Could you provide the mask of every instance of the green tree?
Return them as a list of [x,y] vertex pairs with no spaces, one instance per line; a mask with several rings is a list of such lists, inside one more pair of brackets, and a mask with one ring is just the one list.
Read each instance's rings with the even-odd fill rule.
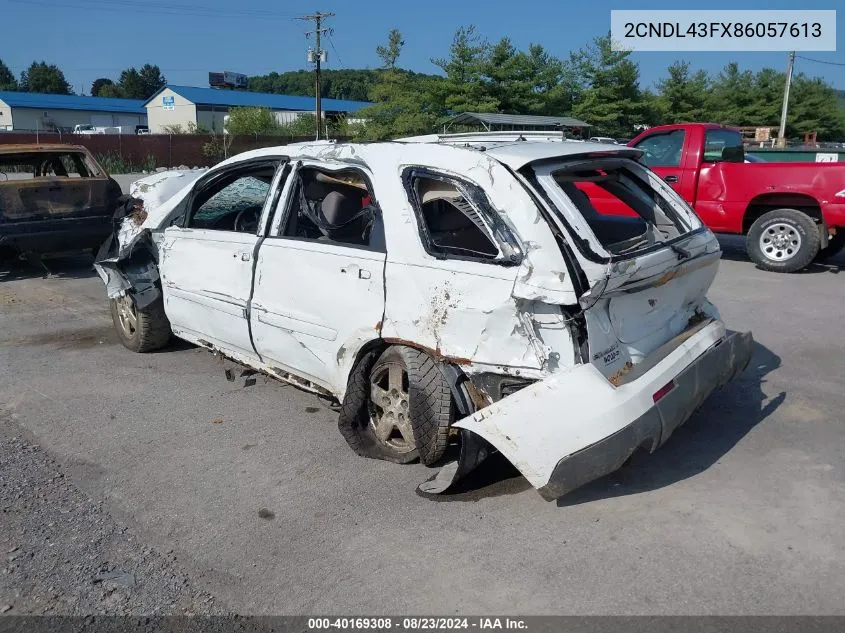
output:
[[107,87],[115,87],[113,80],[104,77],[95,79],[91,86],[90,92],[92,96],[112,96],[110,95],[106,95],[100,94],[102,90]]
[[820,141],[845,141],[845,107],[839,104],[837,91],[820,78],[809,78],[800,73],[794,77],[791,91],[787,121],[787,134],[794,137],[802,137],[806,133],[816,131]]
[[458,27],[452,42],[449,58],[431,59],[432,63],[440,68],[446,75],[445,80],[438,85],[445,108],[453,112],[498,112],[500,104],[499,100],[491,94],[485,79],[485,71],[489,70],[490,45],[478,35],[474,26]]
[[639,88],[639,66],[629,59],[631,51],[613,51],[609,35],[597,37],[587,48],[572,54],[571,60],[583,80],[583,92],[572,110],[575,116],[586,121],[603,132],[615,136],[628,137],[634,134],[636,125],[649,123],[659,116],[654,110],[654,99]]
[[504,38],[489,49],[484,66],[485,85],[488,96],[497,102],[499,111],[516,114],[561,115],[570,111],[578,88],[571,66],[552,56],[541,45],[531,44],[526,52],[517,50],[508,38]]
[[677,61],[668,67],[668,76],[658,82],[658,97],[657,104],[660,110],[662,122],[669,123],[707,121],[710,116],[710,110],[708,102],[710,90],[710,79],[705,71],[700,71],[690,74],[690,63],[683,61]]
[[139,71],[135,67],[131,67],[121,72],[118,82],[118,86],[121,93],[125,98],[140,99],[146,100],[161,88],[165,86],[167,82],[165,77],[161,73],[159,67],[155,65],[145,64]]
[[273,113],[267,107],[236,107],[229,110],[229,120],[227,126],[228,133],[233,136],[242,135],[249,135],[254,136],[278,134],[280,126]]
[[14,75],[1,59],[0,62],[0,91],[14,91],[18,90],[18,84]]
[[125,96],[122,91],[120,87],[115,83],[103,85],[98,91],[97,96],[115,98],[124,98]]
[[753,76],[750,98],[750,102],[747,109],[743,114],[743,125],[779,125],[785,77],[785,73],[769,68],[763,68]]
[[48,65],[45,61],[33,62],[28,69],[22,72],[19,84],[19,90],[26,92],[60,94],[72,94],[70,86],[61,70],[55,64]]
[[394,69],[397,61],[401,53],[402,48],[404,45],[404,41],[399,30],[394,28],[388,33],[388,42],[386,46],[379,45],[376,49],[377,54],[382,61],[384,68]]
[[741,71],[737,62],[728,63],[714,80],[713,88],[709,102],[712,119],[720,123],[736,125],[755,125],[759,119],[754,107],[754,97],[755,91],[754,74],[750,71]]
[[[329,98],[364,101],[368,100],[370,91],[378,79],[379,71],[371,69],[346,69],[342,70],[324,69],[321,73],[321,96]],[[261,76],[253,76],[248,79],[248,90],[255,92],[308,96],[314,96],[314,71],[299,70],[281,73],[274,72]]]
[[[346,130],[350,135],[365,139],[380,140],[431,132],[443,112],[442,103],[438,101],[437,84],[442,80],[430,76],[418,75],[396,68],[396,63],[401,52],[401,35],[395,29],[390,32],[387,46],[378,46],[377,51],[386,68],[378,72],[377,81],[370,92],[370,99],[374,104],[358,111],[353,116],[361,122],[346,125]],[[391,49],[391,42],[399,43]]]

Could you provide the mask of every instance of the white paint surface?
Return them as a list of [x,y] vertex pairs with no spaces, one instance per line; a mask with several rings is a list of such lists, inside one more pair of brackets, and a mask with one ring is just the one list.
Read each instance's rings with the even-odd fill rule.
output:
[[[272,185],[283,189],[278,206],[266,201],[259,227],[269,227],[266,240],[252,234],[168,227],[200,174],[161,173],[132,185],[147,207],[148,219],[121,243],[125,253],[140,233],[149,228],[159,248],[166,310],[177,336],[222,350],[226,355],[304,386],[342,397],[356,356],[366,343],[380,338],[425,349],[436,358],[457,364],[470,376],[484,371],[541,380],[456,424],[484,437],[502,451],[536,487],[544,485],[558,460],[624,427],[652,405],[651,395],[726,333],[720,320],[698,332],[643,377],[617,388],[607,379],[683,331],[696,312],[713,313],[704,296],[716,272],[719,247],[710,231],[702,230],[680,241],[687,258],[666,247],[622,261],[596,262],[578,249],[570,228],[599,255],[608,255],[563,192],[547,189],[558,209],[545,209],[552,226],[512,170],[538,159],[586,153],[619,154],[613,145],[523,142],[485,152],[431,143],[388,143],[368,145],[304,144],[258,150],[229,159],[211,170],[216,174],[249,159],[268,158],[327,169],[359,169],[370,181],[381,212],[386,253],[329,242],[279,237],[291,180],[280,182],[281,170]],[[401,177],[409,167],[423,168],[476,185],[516,239],[512,247],[522,254],[521,264],[434,257],[423,248],[417,215]],[[577,312],[579,303],[587,318],[589,363],[578,364],[578,350],[560,305]],[[665,196],[691,230],[702,226],[688,206],[655,176],[642,167],[640,175]],[[587,282],[589,290],[579,297],[553,230],[568,242],[575,259],[570,263]],[[111,279],[109,294],[126,289]],[[560,209],[568,220],[568,226],[556,216]],[[551,178],[549,167],[539,177]]]

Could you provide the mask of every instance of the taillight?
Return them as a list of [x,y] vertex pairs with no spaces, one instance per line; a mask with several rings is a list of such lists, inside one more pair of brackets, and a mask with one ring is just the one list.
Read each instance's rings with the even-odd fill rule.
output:
[[675,386],[674,380],[669,382],[658,390],[653,394],[653,401],[655,404],[669,393]]

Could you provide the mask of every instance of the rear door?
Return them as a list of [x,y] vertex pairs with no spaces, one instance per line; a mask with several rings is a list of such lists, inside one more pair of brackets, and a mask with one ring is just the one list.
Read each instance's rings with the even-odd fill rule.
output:
[[254,345],[265,363],[309,380],[335,393],[342,393],[346,385],[346,369],[362,343],[379,336],[384,310],[385,244],[370,174],[361,169],[340,169],[336,166],[312,163],[296,168],[288,181],[282,204],[278,206],[270,232],[259,249],[250,315]]
[[252,360],[258,359],[251,342],[247,312],[252,286],[254,259],[258,244],[261,223],[268,213],[282,174],[280,158],[271,158],[234,165],[200,181],[186,200],[181,225],[168,227],[159,246],[160,259],[159,265],[166,311],[175,334],[202,344],[210,344],[239,359]]

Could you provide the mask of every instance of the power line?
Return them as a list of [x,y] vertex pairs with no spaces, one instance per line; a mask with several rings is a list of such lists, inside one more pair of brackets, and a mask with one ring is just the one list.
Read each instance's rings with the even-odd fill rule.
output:
[[836,66],[845,67],[845,63],[836,62],[821,60],[814,59],[810,58],[800,55],[796,55],[795,57],[803,60],[812,62],[817,63],[831,65]]
[[334,53],[338,60],[339,65],[343,66],[343,63],[341,58],[336,48],[335,47],[333,40],[330,35],[327,35],[329,42]]
[[198,17],[221,18],[231,19],[235,18],[254,19],[281,19],[291,17],[294,13],[249,9],[238,10],[226,9],[218,9],[197,5],[154,3],[149,3],[138,0],[74,0],[59,4],[46,0],[9,0],[10,3],[25,5],[42,6],[53,8],[69,8],[85,10],[129,12],[141,12],[151,14],[176,15]]

